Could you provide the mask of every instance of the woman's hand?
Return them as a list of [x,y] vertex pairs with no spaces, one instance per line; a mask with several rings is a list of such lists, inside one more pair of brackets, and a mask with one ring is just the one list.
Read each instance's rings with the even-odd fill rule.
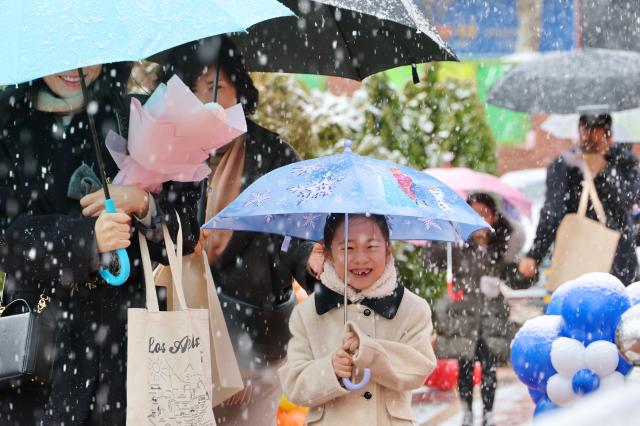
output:
[[[116,208],[121,210],[128,215],[134,215],[139,218],[143,218],[147,215],[149,206],[149,194],[142,189],[132,185],[109,185],[110,194],[115,204]],[[101,189],[93,193],[87,195],[80,200],[80,204],[83,209],[82,214],[87,217],[99,216],[104,209],[104,191]]]
[[352,356],[348,353],[342,347],[336,351],[332,355],[332,364],[335,374],[339,378],[350,378],[352,375],[353,365]]
[[108,213],[104,211],[99,216],[95,225],[95,233],[97,244],[98,252],[102,254],[114,251],[120,248],[126,248],[130,246],[131,228],[131,217],[121,211],[114,213]]
[[310,255],[307,262],[307,271],[313,276],[317,279],[320,279],[320,275],[322,274],[324,267],[324,263],[325,259],[323,245],[316,243],[313,247]]

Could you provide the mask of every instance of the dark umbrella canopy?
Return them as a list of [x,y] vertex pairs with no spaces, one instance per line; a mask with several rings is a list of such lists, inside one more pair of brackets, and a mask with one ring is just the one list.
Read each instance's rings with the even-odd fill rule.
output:
[[533,113],[545,113],[568,114],[595,108],[610,111],[618,111],[640,107],[640,54],[634,52],[602,49],[585,49],[565,52],[556,52],[545,54],[534,60],[516,65],[499,79],[489,92],[488,99],[489,103],[512,110]]
[[[413,0],[388,0],[382,1],[360,0],[278,0],[297,14],[292,17],[284,17],[262,22],[251,27],[248,32],[232,34],[231,38],[244,58],[246,68],[251,71],[318,74],[338,76],[356,80],[361,80],[380,71],[404,65],[443,60],[457,60],[456,56],[427,20],[423,12]],[[218,46],[214,40],[200,41],[203,51],[216,52],[216,47],[206,48],[207,44]],[[150,57],[151,61],[163,63],[167,57],[166,53]],[[210,63],[211,55],[204,55],[203,62]]]

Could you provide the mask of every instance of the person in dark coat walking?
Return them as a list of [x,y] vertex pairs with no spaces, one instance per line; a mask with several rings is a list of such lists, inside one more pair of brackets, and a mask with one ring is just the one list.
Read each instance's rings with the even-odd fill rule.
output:
[[[131,238],[131,226],[145,233],[152,258],[157,261],[164,261],[161,223],[166,222],[173,237],[177,235],[176,211],[182,223],[185,252],[192,251],[198,241],[199,230],[196,215],[196,207],[199,194],[197,184],[166,183],[160,193],[152,195],[130,185],[109,185],[118,213],[109,214],[103,211],[102,203],[104,199],[97,176],[96,159],[80,89],[78,72],[73,70],[39,79],[4,101],[3,115],[0,119],[0,269],[6,273],[4,304],[23,297],[34,307],[41,293],[51,298],[44,313],[55,315],[57,351],[48,386],[23,380],[17,387],[0,389],[0,425],[83,425],[90,424],[123,425],[126,417],[126,328],[128,307],[145,307],[145,293],[137,238]],[[110,129],[126,136],[128,102],[124,96],[131,66],[124,64],[84,67],[90,94],[99,106],[94,117],[101,144]],[[120,288],[108,285],[98,276],[101,265],[111,265],[109,253],[118,248],[126,248],[132,265],[130,278]],[[110,157],[105,157],[106,175],[112,179],[119,170]]]
[[[453,249],[452,265],[455,287],[463,292],[462,300],[454,301],[446,294],[436,302],[434,307],[436,338],[435,350],[437,358],[457,358],[459,362],[458,388],[464,407],[463,425],[472,425],[473,372],[476,359],[482,364],[482,382],[481,391],[484,409],[484,425],[493,425],[492,412],[496,387],[496,367],[499,359],[508,359],[512,332],[509,320],[510,309],[500,290],[500,284],[505,283],[514,288],[530,287],[531,282],[518,276],[515,263],[507,261],[505,257],[512,231],[511,225],[499,212],[491,195],[478,193],[470,196],[467,201],[495,231],[484,230],[474,233],[468,243]],[[436,271],[446,268],[446,251],[443,244],[428,244],[424,250],[424,259],[427,270]]]
[[[202,243],[207,242],[207,251],[214,279],[246,388],[214,409],[218,425],[274,425],[276,408],[282,392],[277,372],[286,355],[286,346],[290,337],[288,321],[296,302],[292,286],[294,279],[305,288],[312,289],[313,283],[322,271],[324,260],[321,247],[305,241],[263,233],[231,231],[203,231]],[[238,196],[240,192],[263,175],[275,169],[301,160],[294,149],[274,133],[247,119],[248,131],[210,157],[210,163],[213,173],[209,180],[206,202],[207,219],[219,212]],[[254,114],[258,104],[259,94],[244,66],[242,59],[229,39],[221,37],[217,102],[226,109],[241,101],[247,116]],[[203,58],[201,45],[197,43],[175,49],[159,80],[166,80],[175,73],[188,85],[203,103],[212,101],[216,64]]]
[[[635,249],[636,245],[636,231],[633,222],[632,207],[640,198],[640,172],[636,158],[629,150],[613,143],[612,126],[612,119],[609,114],[589,115],[585,114],[580,117],[579,124],[580,146],[563,153],[550,164],[547,170],[546,197],[542,208],[533,246],[526,256],[521,259],[519,269],[524,276],[531,277],[536,273],[537,267],[547,254],[555,239],[559,225],[566,214],[577,212],[582,189],[583,175],[582,167],[588,167],[594,177],[594,184],[607,217],[607,227],[621,233],[611,272],[627,286],[636,280],[638,262]],[[590,202],[586,217],[597,220],[595,211]]]

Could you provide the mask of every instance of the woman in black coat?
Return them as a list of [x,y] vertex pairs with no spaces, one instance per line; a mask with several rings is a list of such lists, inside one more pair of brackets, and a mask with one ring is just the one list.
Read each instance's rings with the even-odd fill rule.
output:
[[[274,425],[276,407],[281,394],[281,388],[276,371],[286,355],[286,345],[289,339],[288,319],[296,303],[292,285],[294,279],[307,288],[313,288],[313,282],[323,263],[321,251],[311,243],[293,239],[285,244],[282,236],[250,232],[233,232],[218,231],[202,236],[208,239],[208,253],[213,275],[243,378],[247,386],[244,391],[214,409],[218,425]],[[247,120],[247,132],[209,158],[213,173],[208,185],[209,190],[206,204],[210,207],[208,216],[216,214],[248,186],[263,175],[275,169],[300,160],[294,149],[272,132],[261,127],[251,120]],[[220,52],[220,77],[218,82],[217,103],[227,108],[241,101],[247,116],[253,115],[258,105],[258,92],[245,68],[241,58],[228,38],[223,37]],[[203,103],[212,102],[215,64],[205,61],[199,44],[191,44],[175,50],[162,79],[166,80],[175,73],[189,86]]]
[[[49,386],[23,380],[17,387],[0,389],[0,425],[56,424],[124,424],[126,408],[126,325],[128,307],[145,307],[144,286],[136,238],[131,238],[131,226],[145,233],[153,260],[164,261],[161,222],[166,222],[174,239],[177,234],[176,212],[180,215],[186,252],[194,249],[199,232],[196,218],[197,184],[166,183],[159,194],[147,194],[137,188],[126,185],[109,185],[118,213],[108,214],[102,212],[103,196],[96,178],[88,176],[98,172],[86,114],[83,109],[77,71],[68,71],[35,81],[10,99],[5,99],[0,118],[0,269],[6,273],[4,304],[19,298],[25,299],[34,307],[41,293],[51,298],[45,313],[55,316],[57,350]],[[97,101],[98,111],[94,117],[101,144],[110,128],[126,137],[126,121],[128,117],[128,100],[124,98],[130,67],[122,64],[84,68],[92,98]],[[110,261],[109,253],[118,248],[126,248],[132,265],[130,279],[120,287],[108,286],[98,275],[101,264],[116,268]],[[118,169],[103,146],[107,176],[113,179]]]

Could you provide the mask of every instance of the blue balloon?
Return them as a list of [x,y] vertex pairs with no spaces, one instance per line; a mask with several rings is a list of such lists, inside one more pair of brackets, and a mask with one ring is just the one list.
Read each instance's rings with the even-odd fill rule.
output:
[[616,370],[617,371],[626,376],[632,368],[632,365],[628,362],[620,355],[619,356],[619,362],[617,367]]
[[547,397],[546,392],[545,390],[541,390],[528,387],[528,392],[534,403],[537,404],[542,398],[546,398]]
[[570,281],[563,284],[554,291],[548,304],[546,308],[546,315],[561,315],[562,304],[567,293],[574,285],[575,281]]
[[583,369],[576,372],[572,380],[572,385],[573,389],[576,394],[587,394],[596,390],[597,390],[600,384],[600,380],[597,374],[592,371],[588,369]]
[[547,379],[557,373],[551,363],[550,353],[552,343],[558,336],[563,324],[561,317],[556,315],[545,315],[527,321],[516,335],[511,345],[511,361],[513,369],[520,380],[529,387],[544,391]]
[[549,397],[544,396],[544,397],[539,400],[536,404],[536,407],[534,411],[534,417],[536,417],[541,414],[555,409],[559,407],[547,398]]
[[569,337],[576,338],[586,344],[596,340],[604,340],[613,341],[617,325],[621,316],[630,306],[630,301],[625,288],[619,280],[609,274],[599,273],[592,273],[579,278],[573,282],[571,286],[564,295],[561,310],[562,316],[565,322]]

